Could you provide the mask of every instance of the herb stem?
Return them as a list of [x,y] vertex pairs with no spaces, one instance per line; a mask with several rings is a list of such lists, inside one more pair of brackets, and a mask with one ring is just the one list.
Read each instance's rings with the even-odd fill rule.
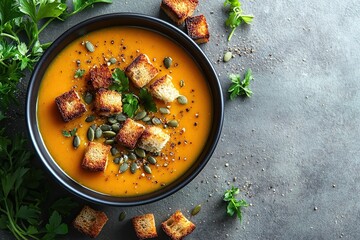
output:
[[228,35],[228,40],[229,42],[232,37],[236,29],[237,28],[232,28],[232,30],[229,36]]
[[55,18],[51,18],[38,30],[38,34],[40,34],[47,26],[47,25],[51,23]]
[[20,40],[16,37],[12,35],[5,33],[0,33],[0,36],[7,37],[11,39],[12,39],[18,43],[20,43]]

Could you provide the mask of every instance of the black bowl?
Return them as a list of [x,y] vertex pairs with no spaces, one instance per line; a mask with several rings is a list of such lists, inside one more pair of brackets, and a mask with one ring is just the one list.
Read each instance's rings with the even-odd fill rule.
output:
[[[95,17],[78,24],[68,30],[57,39],[54,42],[44,54],[38,63],[33,72],[28,89],[26,109],[27,124],[30,136],[37,153],[44,165],[61,185],[74,194],[92,202],[118,206],[130,206],[143,204],[157,201],[174,193],[189,183],[202,170],[209,160],[214,151],[221,133],[223,121],[223,112],[224,108],[223,97],[220,84],[215,71],[209,60],[196,43],[192,40],[182,31],[170,24],[162,20],[152,17],[139,14],[123,13],[116,13]],[[166,36],[184,48],[193,58],[207,79],[213,101],[213,113],[212,124],[209,137],[201,154],[191,168],[177,180],[158,191],[139,196],[131,197],[116,197],[102,194],[94,191],[79,184],[73,180],[66,174],[62,170],[57,164],[47,150],[38,128],[37,110],[38,92],[44,74],[48,66],[57,55],[70,43],[79,37],[92,31],[112,26],[135,26],[151,30],[157,32]]]

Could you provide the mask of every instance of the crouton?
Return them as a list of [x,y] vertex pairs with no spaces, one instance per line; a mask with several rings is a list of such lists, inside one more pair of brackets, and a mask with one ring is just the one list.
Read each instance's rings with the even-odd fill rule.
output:
[[122,99],[121,94],[116,91],[112,90],[108,90],[103,88],[101,88],[96,92],[95,97],[95,110],[98,114],[103,116],[107,116],[119,113],[123,112],[122,111]]
[[144,86],[150,82],[158,73],[158,69],[151,63],[149,57],[145,54],[141,54],[125,69],[125,73],[131,80],[136,87],[140,88]]
[[86,149],[84,158],[83,159],[81,165],[82,168],[92,171],[96,172],[99,171],[104,171],[107,165],[108,159],[108,154],[109,156],[111,146],[109,145],[105,145],[101,143],[95,142],[89,142],[89,143]]
[[116,142],[126,147],[131,149],[135,148],[135,146],[138,140],[143,133],[145,129],[145,128],[142,124],[138,123],[130,118],[127,118],[122,128],[121,128],[116,136]]
[[73,222],[73,226],[81,232],[87,235],[92,238],[93,238],[97,237],[108,220],[108,219],[105,213],[100,211],[97,211],[85,205],[80,212],[76,217]]
[[185,23],[188,34],[195,42],[199,44],[208,42],[210,37],[209,33],[208,26],[206,19],[204,15],[198,15],[200,16],[188,17],[185,21]]
[[191,233],[195,230],[196,226],[190,221],[178,210],[168,219],[161,224],[162,228],[167,235],[173,240],[180,240]]
[[177,24],[179,25],[183,24],[185,19],[193,14],[198,4],[198,0],[162,0],[161,7],[161,8],[169,17],[171,19]]
[[108,88],[112,83],[111,77],[112,77],[111,73],[107,65],[102,65],[99,67],[95,66],[89,70],[89,73],[88,82],[92,87],[92,88],[96,90],[100,88]]
[[138,146],[143,149],[150,152],[160,152],[164,147],[171,137],[160,128],[155,126],[146,126],[145,130],[141,136],[139,141]]
[[150,91],[153,96],[165,102],[172,102],[179,96],[179,92],[178,91],[174,86],[172,82],[172,78],[170,75],[166,75],[154,81],[150,86]]
[[73,119],[82,116],[85,111],[86,113],[86,108],[84,104],[81,100],[78,94],[75,90],[71,90],[71,91],[63,93],[63,94],[57,97],[56,97],[55,101],[62,117],[65,122],[68,122]]
[[154,238],[158,236],[155,224],[155,219],[153,214],[144,214],[146,215],[137,216],[132,218],[132,223],[134,227],[136,234],[139,239],[143,239]]

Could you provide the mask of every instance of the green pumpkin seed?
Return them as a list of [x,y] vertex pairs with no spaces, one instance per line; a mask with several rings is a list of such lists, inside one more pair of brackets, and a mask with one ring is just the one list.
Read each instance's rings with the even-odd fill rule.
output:
[[119,171],[120,173],[124,173],[128,168],[129,167],[127,163],[124,163],[120,166]]
[[123,160],[126,161],[129,159],[128,155],[124,154],[123,156]]
[[95,120],[95,116],[94,115],[90,115],[84,120],[87,122],[93,122]]
[[116,123],[112,125],[111,128],[114,132],[118,132],[120,129],[120,124],[118,123]]
[[109,61],[111,64],[115,64],[117,61],[117,59],[113,57],[109,59]]
[[149,174],[153,173],[152,172],[151,169],[148,165],[144,165],[144,167],[143,167],[145,172]]
[[130,167],[131,174],[132,172],[134,174],[137,170],[137,164],[134,162],[133,161]]
[[151,119],[153,120],[151,120],[154,125],[158,125],[162,123],[160,119],[155,117],[153,118]]
[[126,120],[127,118],[124,114],[120,113],[115,116],[117,117],[115,117],[118,122],[122,122]]
[[155,165],[156,163],[157,162],[155,158],[151,156],[148,156],[147,159],[147,161],[151,164]]
[[170,114],[170,110],[168,108],[162,107],[160,108],[159,109],[160,113],[165,114]]
[[115,164],[119,164],[120,162],[120,157],[117,157],[113,159],[113,161]]
[[200,204],[196,206],[192,209],[191,214],[193,216],[197,215],[200,211],[201,209],[201,204]]
[[167,69],[171,67],[172,63],[172,58],[170,57],[165,57],[163,61],[165,68],[167,68]]
[[97,127],[97,125],[96,124],[92,124],[90,127],[95,131]]
[[97,127],[95,131],[95,139],[97,139],[101,137],[102,135],[102,129],[99,127]]
[[92,103],[93,99],[93,95],[91,93],[87,92],[86,93],[84,97],[84,99],[85,103],[90,104]]
[[181,88],[185,86],[185,81],[184,80],[180,80],[179,84]]
[[119,221],[123,221],[126,217],[126,213],[124,211],[120,213],[119,217]]
[[110,145],[114,144],[115,140],[114,142],[114,139],[107,139],[107,141],[106,139],[104,143],[108,145]]
[[86,49],[90,52],[94,52],[95,51],[95,47],[94,46],[90,41],[86,41],[85,43]]
[[226,52],[224,55],[223,60],[224,62],[228,62],[232,57],[232,53],[230,52]]
[[117,155],[119,152],[117,148],[116,147],[112,147],[110,151],[112,155],[113,156]]
[[142,121],[147,122],[151,120],[152,119],[148,116],[145,116],[142,120]]
[[104,137],[107,138],[112,138],[116,136],[116,133],[112,131],[104,131],[103,134]]
[[95,136],[95,132],[93,128],[90,127],[87,132],[87,137],[89,141],[93,141]]
[[177,99],[180,104],[184,105],[188,103],[188,101],[186,97],[182,95],[177,98]]
[[111,130],[111,126],[106,124],[104,124],[100,126],[101,130],[104,131],[110,131]]
[[73,146],[76,150],[80,145],[81,141],[79,136],[77,135],[75,135],[73,139]]
[[144,118],[147,114],[145,111],[141,111],[137,113],[134,118],[136,120],[140,120]]
[[178,125],[178,121],[176,120],[172,120],[168,122],[167,125],[171,127],[177,127]]
[[137,156],[141,158],[145,158],[146,156],[146,152],[142,149],[138,148],[137,147],[134,151]]
[[137,160],[137,156],[132,152],[130,154],[129,152],[128,158],[131,160]]
[[107,119],[110,124],[114,124],[118,122],[117,121],[115,117],[110,117]]

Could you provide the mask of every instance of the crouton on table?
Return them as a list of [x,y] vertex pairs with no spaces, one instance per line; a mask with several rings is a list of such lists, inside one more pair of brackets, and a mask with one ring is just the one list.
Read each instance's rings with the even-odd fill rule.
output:
[[162,0],[161,7],[161,8],[175,23],[179,25],[183,24],[185,19],[193,14],[198,4],[198,0]]
[[179,93],[172,82],[172,78],[170,75],[166,75],[154,81],[150,86],[150,91],[153,96],[165,102],[173,102],[178,96],[179,98]]
[[195,42],[199,44],[208,42],[210,37],[209,33],[208,26],[206,19],[204,15],[198,15],[200,16],[189,17],[185,20],[185,24],[187,29],[188,34]]
[[89,70],[89,75],[88,79],[89,83],[92,87],[94,89],[104,88],[108,88],[112,83],[111,77],[112,77],[111,73],[107,65],[102,65],[99,67],[95,66]]
[[158,69],[151,63],[149,57],[145,54],[140,54],[139,56],[135,58],[133,62],[125,69],[125,73],[131,80],[136,87],[140,88],[144,86],[150,82],[158,73]]
[[162,228],[167,235],[173,240],[180,240],[191,233],[195,230],[196,226],[190,221],[178,210],[168,219],[161,224]]
[[136,234],[139,239],[144,239],[153,238],[157,237],[157,233],[155,223],[155,219],[153,214],[144,214],[146,215],[137,216],[133,218],[132,219],[132,223],[134,227]]
[[138,145],[138,147],[150,152],[159,152],[163,149],[170,138],[171,137],[160,128],[155,126],[146,126],[145,130],[141,136]]
[[111,146],[109,145],[105,145],[101,143],[95,142],[89,142],[89,143],[86,149],[84,158],[83,159],[81,164],[82,168],[92,171],[104,171],[107,165],[108,160],[108,156],[110,152]]
[[63,93],[63,94],[57,97],[56,97],[55,101],[62,117],[65,122],[68,122],[73,119],[82,116],[85,111],[86,113],[86,108],[84,104],[81,100],[78,94],[75,90],[71,90],[71,91]]
[[88,206],[84,206],[80,213],[77,216],[73,222],[73,226],[81,232],[93,238],[97,237],[108,220],[108,219],[105,213],[100,211],[97,211],[93,209]]
[[123,127],[121,128],[116,136],[116,142],[130,149],[136,148],[135,147],[135,146],[138,140],[142,134],[144,132],[145,128],[142,124],[138,123],[130,118],[127,118],[123,125]]
[[95,111],[100,115],[104,116],[108,116],[122,112],[122,98],[120,93],[116,91],[112,90],[108,90],[103,88],[101,88],[96,92],[95,97]]

